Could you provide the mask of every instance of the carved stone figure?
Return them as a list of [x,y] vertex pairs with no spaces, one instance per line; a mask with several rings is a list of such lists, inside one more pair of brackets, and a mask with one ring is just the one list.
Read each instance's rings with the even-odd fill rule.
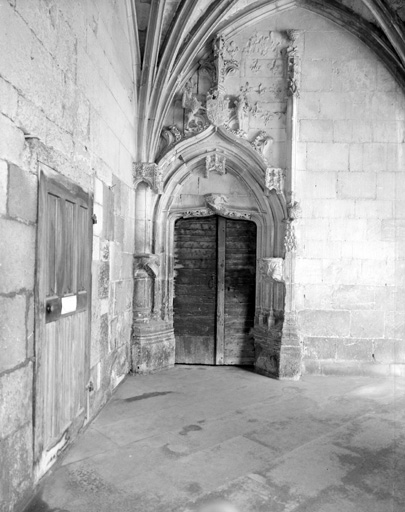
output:
[[244,130],[245,126],[245,119],[247,118],[249,111],[249,106],[247,98],[246,93],[242,92],[234,102],[235,106],[235,111],[238,122],[239,130]]
[[186,113],[185,132],[189,134],[200,133],[205,127],[206,123],[203,115],[198,112],[205,109],[195,95],[192,90],[193,88],[191,78],[185,85],[182,98],[182,106]]

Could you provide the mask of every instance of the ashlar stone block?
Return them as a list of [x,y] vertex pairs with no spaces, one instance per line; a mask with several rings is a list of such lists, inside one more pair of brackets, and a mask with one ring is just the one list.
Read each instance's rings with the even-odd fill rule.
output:
[[2,256],[2,264],[0,267],[0,293],[8,293],[17,291],[22,289],[29,290],[33,290],[34,284],[35,254],[35,227],[23,224],[17,221],[0,218],[0,253]]
[[31,363],[23,367],[18,369],[11,373],[4,374],[0,379],[0,439],[6,437],[20,428],[31,419],[32,415],[31,403],[32,401],[32,367]]
[[351,311],[351,320],[350,335],[355,338],[382,338],[384,334],[384,312],[376,310],[367,311],[367,310],[360,311]]
[[0,351],[1,355],[0,362],[0,373],[5,370],[8,370],[22,363],[26,358],[26,297],[23,295],[17,295],[13,297],[0,297],[0,310],[1,314],[0,329]]
[[9,192],[8,211],[10,216],[19,218],[31,222],[35,222],[37,217],[37,191],[38,187],[37,180],[37,176],[34,175],[21,169],[15,165],[10,164],[9,169]]
[[350,327],[350,312],[348,311],[307,310],[298,312],[299,327],[300,331],[305,336],[322,337],[320,336],[333,337],[345,337],[349,335]]

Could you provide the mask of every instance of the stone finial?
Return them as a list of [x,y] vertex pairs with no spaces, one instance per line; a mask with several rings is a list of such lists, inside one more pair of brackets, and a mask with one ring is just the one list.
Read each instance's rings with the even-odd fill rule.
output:
[[142,181],[148,184],[153,191],[157,194],[163,194],[163,172],[156,163],[139,163],[133,162],[133,183],[135,188]]

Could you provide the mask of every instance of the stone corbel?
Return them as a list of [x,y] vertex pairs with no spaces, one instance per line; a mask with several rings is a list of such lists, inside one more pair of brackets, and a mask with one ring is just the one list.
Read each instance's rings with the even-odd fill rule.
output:
[[142,181],[148,184],[153,191],[157,194],[163,194],[163,172],[161,168],[155,163],[139,163],[133,162],[133,183],[135,188]]
[[139,254],[134,256],[134,274],[139,270],[143,270],[147,272],[151,277],[155,278],[159,275],[160,260],[158,255],[154,254]]
[[281,258],[262,258],[259,264],[259,269],[261,274],[265,277],[270,278],[278,282],[285,282],[285,277],[284,260]]

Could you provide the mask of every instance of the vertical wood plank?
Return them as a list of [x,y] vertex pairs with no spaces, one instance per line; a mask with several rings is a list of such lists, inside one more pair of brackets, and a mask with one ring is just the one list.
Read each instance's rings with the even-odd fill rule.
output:
[[47,260],[46,270],[47,292],[47,296],[51,296],[55,295],[56,291],[55,268],[56,268],[55,255],[56,254],[55,245],[57,214],[57,199],[54,195],[48,194],[46,196],[46,206],[44,209],[45,221],[47,225],[45,237],[41,236],[40,243],[46,243],[47,249],[47,256],[43,259]]
[[57,204],[55,234],[55,261],[56,283],[56,291],[57,295],[62,296],[63,294],[66,257],[64,243],[65,235],[64,235],[66,223],[65,220],[65,202],[62,198],[58,197]]
[[222,217],[218,217],[217,242],[217,310],[216,333],[216,364],[220,365],[224,364],[224,346],[225,334],[224,327],[225,291],[225,251],[226,229],[226,219]]

